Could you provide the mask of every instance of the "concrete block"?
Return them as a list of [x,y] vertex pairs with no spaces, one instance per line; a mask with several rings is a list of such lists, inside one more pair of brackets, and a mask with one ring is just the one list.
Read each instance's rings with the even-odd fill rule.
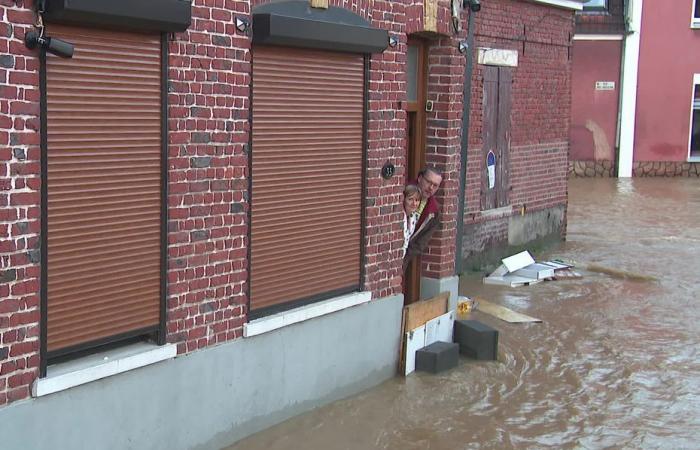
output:
[[456,320],[454,324],[454,341],[459,345],[460,353],[471,358],[479,360],[497,360],[498,336],[498,331],[491,327],[475,320]]
[[459,344],[439,341],[438,341],[416,351],[416,370],[420,370],[433,373],[438,373],[456,367],[459,359]]

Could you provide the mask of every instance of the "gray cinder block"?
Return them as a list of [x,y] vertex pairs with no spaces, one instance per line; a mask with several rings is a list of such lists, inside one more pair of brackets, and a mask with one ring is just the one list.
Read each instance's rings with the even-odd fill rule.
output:
[[460,353],[466,356],[479,360],[497,360],[498,336],[498,331],[491,327],[475,320],[456,320],[454,324],[454,341],[459,345]]
[[416,370],[419,370],[434,373],[438,373],[457,366],[459,357],[459,344],[453,343],[438,341],[416,351]]

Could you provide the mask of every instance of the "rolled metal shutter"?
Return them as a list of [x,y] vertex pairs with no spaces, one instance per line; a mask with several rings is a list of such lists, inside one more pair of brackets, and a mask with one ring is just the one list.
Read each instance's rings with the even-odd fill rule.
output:
[[322,51],[260,46],[253,49],[252,197],[251,244],[251,310],[358,290],[360,281],[361,214],[363,153],[364,69],[363,56]]
[[112,338],[157,329],[160,319],[161,243],[161,47],[159,35],[136,34],[52,25],[46,29],[51,36],[67,40],[76,46],[73,59],[63,59],[48,54],[46,63],[47,127],[47,348],[50,354],[108,341]]

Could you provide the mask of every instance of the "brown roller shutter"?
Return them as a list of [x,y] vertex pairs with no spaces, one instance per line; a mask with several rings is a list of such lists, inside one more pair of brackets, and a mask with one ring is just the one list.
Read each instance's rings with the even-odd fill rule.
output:
[[251,309],[255,310],[281,304],[323,297],[335,293],[359,290],[363,148],[364,68],[362,55],[262,46],[253,50],[252,204],[251,241]]
[[48,55],[46,63],[47,133],[47,348],[50,353],[87,346],[140,331],[157,329],[160,320],[161,248],[161,73],[160,36],[114,32],[52,25],[46,30],[51,36],[67,40],[76,46],[73,59],[64,59]]

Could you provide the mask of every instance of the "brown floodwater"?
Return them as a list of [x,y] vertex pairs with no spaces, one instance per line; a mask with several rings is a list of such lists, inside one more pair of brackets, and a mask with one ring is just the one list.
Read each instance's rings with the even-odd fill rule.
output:
[[[700,179],[577,179],[569,181],[568,240],[535,253],[536,259],[561,258],[576,261],[583,278],[548,282],[520,288],[484,286],[478,275],[462,276],[460,294],[477,296],[541,319],[542,323],[510,324],[476,311],[471,316],[500,330],[499,356],[497,362],[477,362],[462,358],[457,368],[438,375],[419,373],[395,378],[361,394],[300,415],[237,443],[229,450],[428,449],[602,449],[607,448],[700,449],[700,315],[698,285],[700,269]],[[592,264],[659,278],[655,281],[634,281],[583,269]]]

